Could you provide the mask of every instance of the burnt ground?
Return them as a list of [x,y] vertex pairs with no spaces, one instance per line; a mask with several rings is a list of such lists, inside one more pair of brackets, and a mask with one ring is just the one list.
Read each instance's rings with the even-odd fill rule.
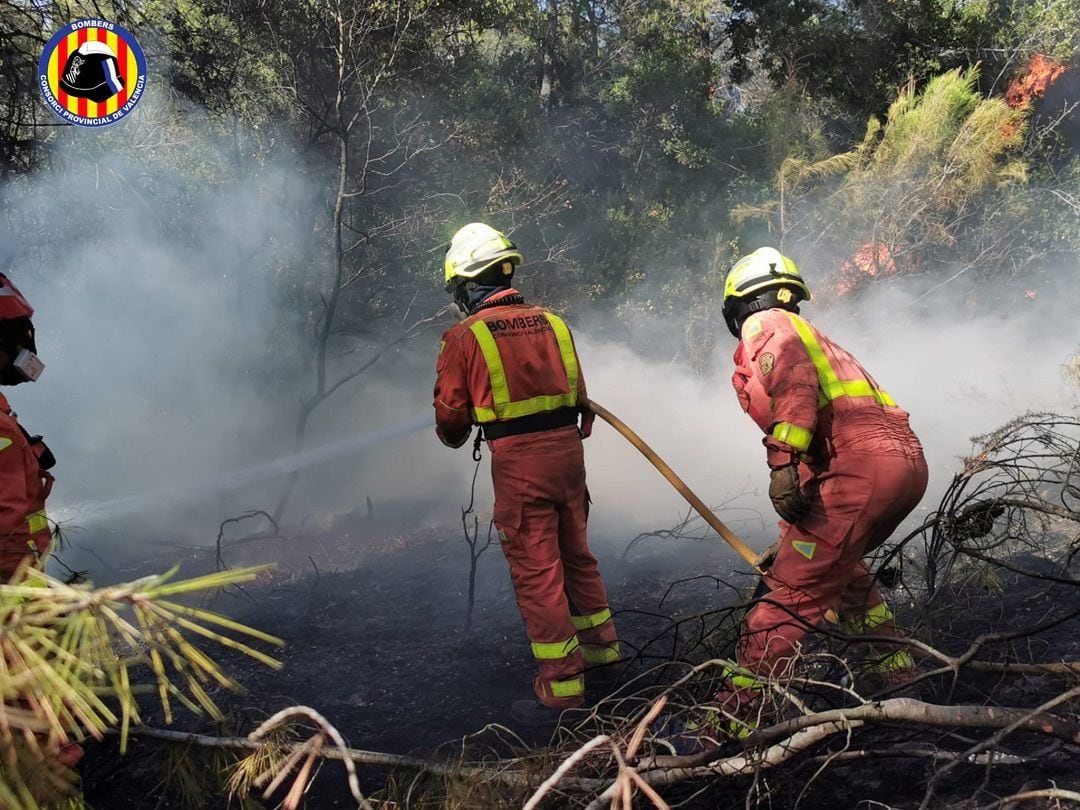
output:
[[[285,639],[281,672],[233,655],[219,656],[247,690],[245,695],[215,694],[229,716],[224,728],[188,715],[176,727],[208,733],[245,734],[273,711],[295,704],[311,705],[335,724],[353,747],[396,753],[461,752],[461,739],[493,722],[512,726],[508,708],[515,699],[531,696],[532,660],[498,543],[480,559],[472,633],[463,632],[469,558],[458,527],[430,528],[403,537],[375,526],[354,525],[241,542],[225,548],[230,567],[276,559],[279,568],[243,590],[216,594],[208,606]],[[712,571],[733,582],[734,559],[718,542],[653,540],[620,560],[621,547],[595,544],[623,639],[643,656],[637,667],[669,658],[716,622],[686,622],[674,633],[670,618],[717,609],[738,596],[711,576]],[[176,758],[163,765],[162,744],[138,739],[121,759],[112,740],[90,746],[82,769],[87,799],[96,809],[226,807],[220,794],[201,799],[174,786]],[[975,585],[942,596],[929,633],[940,647],[956,653],[982,630],[1038,625],[1052,611],[1079,605],[1075,588],[1017,577],[1003,582],[1003,591],[985,592]],[[838,763],[814,780],[818,764],[793,769],[791,792],[780,794],[774,806],[792,806],[804,783],[810,782],[800,807],[918,806],[931,768],[924,760],[891,759],[881,762]],[[955,803],[982,791],[973,807],[1026,786],[1080,788],[1079,759],[1065,747],[1041,756],[1038,767],[961,768],[943,782],[940,795]],[[1032,707],[1067,687],[1059,680],[975,676],[963,679],[952,700]],[[179,548],[109,575],[128,579],[182,562],[181,576],[213,570],[214,554],[206,549]],[[1067,625],[1021,643],[1030,659],[1046,661],[1080,658],[1078,627]],[[310,808],[352,807],[339,764],[325,767],[307,801]],[[695,807],[743,806],[749,778],[695,795],[690,788],[669,793]],[[907,734],[901,739],[894,728],[889,743],[931,745],[961,751],[980,735]],[[469,751],[512,753],[489,732],[469,741]],[[190,752],[180,770],[211,773],[205,753]],[[1019,738],[1011,752],[1046,748],[1046,739]],[[380,787],[387,773],[361,771],[368,790]],[[455,807],[492,807],[491,796],[463,801]],[[943,698],[949,684],[936,684],[925,698]],[[149,701],[144,722],[160,726],[160,719]],[[544,744],[548,734],[522,734],[528,744]]]

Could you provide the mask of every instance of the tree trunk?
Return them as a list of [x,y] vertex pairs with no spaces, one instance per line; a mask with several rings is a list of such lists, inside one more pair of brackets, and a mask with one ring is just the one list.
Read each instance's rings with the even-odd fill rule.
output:
[[[298,454],[303,448],[310,415],[327,396],[327,353],[337,307],[341,296],[344,278],[343,214],[346,201],[349,175],[349,127],[344,110],[345,106],[347,46],[346,23],[340,5],[338,9],[337,86],[334,109],[339,149],[338,183],[333,212],[334,240],[334,281],[319,330],[315,362],[316,370],[316,389],[312,396],[302,402],[295,430],[293,452]],[[279,523],[301,472],[297,470],[291,473],[273,512],[273,520]]]
[[543,39],[542,56],[542,76],[540,92],[540,103],[545,108],[551,108],[553,98],[555,55],[557,50],[558,26],[558,0],[546,0],[546,25]]

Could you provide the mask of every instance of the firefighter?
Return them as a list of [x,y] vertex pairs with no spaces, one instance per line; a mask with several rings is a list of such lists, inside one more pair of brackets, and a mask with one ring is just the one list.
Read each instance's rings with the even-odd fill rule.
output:
[[[55,460],[40,436],[31,436],[20,425],[6,398],[0,394],[0,582],[8,582],[23,562],[42,568],[52,543],[52,534],[45,512],[45,502],[54,480],[50,472]],[[37,379],[44,366],[36,356],[35,331],[31,320],[33,310],[17,288],[0,273],[0,385],[12,386]]]
[[[762,430],[770,476],[769,496],[780,520],[780,541],[764,578],[769,594],[750,611],[736,652],[740,671],[730,671],[717,700],[729,714],[746,721],[754,714],[761,678],[788,675],[809,630],[823,621],[839,621],[839,629],[850,634],[901,637],[891,611],[861,559],[883,543],[918,503],[927,487],[928,470],[920,443],[909,424],[909,416],[849,353],[800,316],[799,303],[810,300],[810,292],[793,260],[766,246],[737,261],[725,279],[723,313],[730,332],[738,339],[732,383],[742,407]],[[862,674],[899,684],[910,677],[914,662],[902,645],[878,645],[863,665]],[[734,724],[729,731],[738,736],[748,733],[745,726]]]
[[446,286],[464,319],[444,333],[437,362],[434,396],[437,435],[444,444],[455,449],[467,442],[474,424],[479,427],[474,452],[483,438],[489,444],[495,500],[493,517],[538,669],[533,684],[536,698],[514,702],[512,716],[523,725],[542,725],[555,721],[560,711],[584,703],[584,669],[613,664],[621,660],[616,631],[597,561],[588,548],[586,526],[589,498],[586,486],[582,440],[590,434],[595,415],[588,411],[585,382],[571,333],[559,316],[528,303],[510,283],[523,255],[504,234],[481,222],[462,227],[453,237],[444,262]]
[[[52,533],[45,511],[45,502],[52,488],[53,477],[49,471],[56,462],[41,436],[31,436],[19,423],[6,398],[0,393],[0,585],[10,582],[20,566],[42,569],[52,544]],[[37,380],[44,368],[36,353],[35,331],[31,320],[34,311],[15,285],[0,273],[0,385],[12,386]],[[83,756],[83,747],[71,741],[50,752],[55,761],[67,768],[74,768]],[[35,584],[35,580],[29,577],[24,583]]]

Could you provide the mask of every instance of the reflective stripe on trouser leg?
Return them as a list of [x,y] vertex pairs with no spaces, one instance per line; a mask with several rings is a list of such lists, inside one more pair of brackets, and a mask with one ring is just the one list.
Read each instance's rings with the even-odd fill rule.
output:
[[534,682],[535,689],[542,702],[557,708],[568,707],[577,704],[584,694],[584,678],[580,675],[582,659],[578,639],[576,635],[561,642],[547,643],[531,643],[533,654],[539,665],[540,670]]
[[754,676],[747,670],[739,668],[738,669],[724,665],[721,670],[721,677],[723,678],[735,688],[744,689],[748,689],[760,691],[762,685],[760,680]]
[[550,708],[563,709],[581,705],[583,686],[579,681],[584,666],[576,630],[572,623],[568,592],[587,613],[606,606],[606,598],[581,598],[567,587],[568,579],[564,577],[565,555],[562,541],[563,525],[568,520],[567,505],[579,500],[584,507],[584,460],[581,440],[574,431],[566,430],[565,435],[555,432],[506,437],[491,452],[491,470],[495,496],[494,522],[500,533],[502,550],[508,563],[516,597],[530,641],[537,645],[533,651],[558,657],[537,657],[538,673],[533,683],[538,699]]
[[886,656],[867,661],[864,666],[866,671],[885,674],[914,669],[915,665],[914,659],[906,649],[901,649]]
[[614,663],[621,660],[620,649],[610,607],[587,615],[571,615],[572,623],[577,631],[581,646],[582,659],[586,664],[599,665]]
[[850,634],[863,634],[870,633],[881,626],[893,623],[895,617],[887,603],[882,602],[865,611],[862,615],[846,618],[841,622],[840,627],[843,632]]

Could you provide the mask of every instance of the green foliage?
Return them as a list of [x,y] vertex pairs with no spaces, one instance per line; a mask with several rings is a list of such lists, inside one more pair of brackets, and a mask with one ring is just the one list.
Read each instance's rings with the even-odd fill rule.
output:
[[838,264],[865,244],[884,244],[893,258],[906,259],[908,267],[919,265],[932,250],[955,247],[971,226],[970,217],[974,208],[1026,179],[1027,167],[1020,148],[1024,142],[1027,112],[1010,108],[999,98],[983,98],[977,89],[978,71],[972,67],[966,71],[954,70],[932,78],[920,91],[910,82],[890,105],[884,124],[872,115],[862,139],[853,149],[816,161],[793,155],[781,162],[774,182],[775,196],[763,203],[738,205],[731,214],[740,225],[754,218],[767,219],[781,239],[824,241],[834,245]]
[[[673,314],[716,293],[715,278],[732,252],[772,241],[842,260],[871,239],[888,243],[914,266],[928,266],[929,252],[956,262],[987,255],[999,264],[1005,247],[985,248],[1011,222],[1008,264],[1017,268],[1051,242],[1054,255],[1075,255],[1078,227],[1063,199],[1027,193],[1020,181],[1069,163],[1072,145],[1024,139],[1021,117],[994,100],[1033,52],[1070,59],[1080,35],[1080,0],[840,0],[646,0],[642,2],[599,0],[387,0],[377,3],[265,0],[148,0],[100,7],[136,32],[148,51],[162,108],[149,137],[132,139],[101,132],[86,157],[114,149],[142,151],[146,167],[172,163],[203,184],[255,176],[271,157],[286,158],[319,189],[304,215],[310,238],[302,259],[271,249],[252,256],[253,274],[266,267],[310,326],[320,324],[333,268],[334,230],[330,225],[342,129],[349,126],[342,292],[332,324],[335,341],[376,343],[379,332],[399,322],[406,301],[417,315],[444,303],[438,282],[438,249],[458,225],[484,216],[513,233],[526,252],[521,284],[550,304],[598,303],[631,319],[636,311]],[[32,71],[48,21],[98,11],[82,4],[24,4],[0,1],[0,73],[13,117],[0,125],[0,163],[15,177],[48,165],[54,131],[35,125],[50,115],[36,97]],[[221,141],[221,149],[200,153],[191,146],[204,128]],[[177,209],[195,207],[197,194],[177,195]],[[193,218],[181,215],[172,227],[178,237]],[[338,89],[345,91],[339,117],[333,112]]]
[[978,73],[973,67],[966,71],[954,70],[931,79],[920,93],[910,84],[891,105],[884,126],[872,118],[861,146],[851,154],[856,161],[830,202],[861,240],[856,246],[874,239],[889,246],[895,252],[906,253],[955,243],[962,218],[979,197],[1014,182],[1024,182],[1027,165],[1017,151],[1023,141],[1026,113],[1009,108],[1000,98],[981,98],[976,88]]

